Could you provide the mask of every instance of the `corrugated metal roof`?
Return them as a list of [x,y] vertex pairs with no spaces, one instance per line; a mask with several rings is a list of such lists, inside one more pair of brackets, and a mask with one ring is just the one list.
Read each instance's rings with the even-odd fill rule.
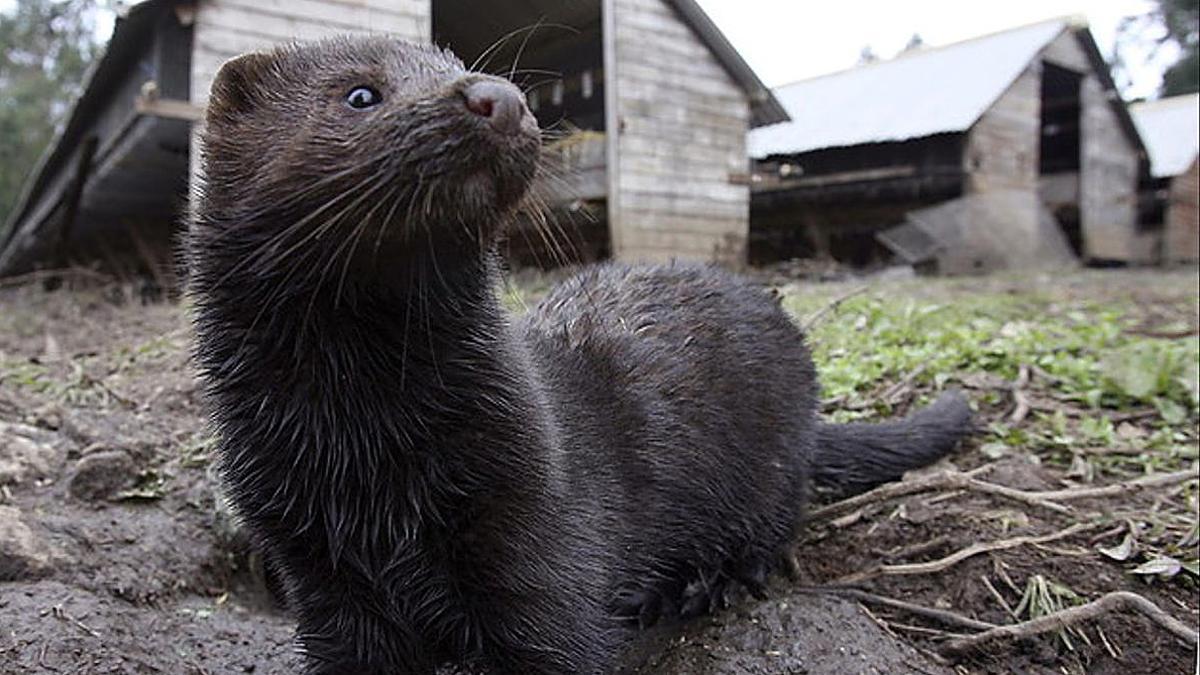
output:
[[966,132],[1003,93],[1046,45],[1072,25],[1069,19],[1057,19],[941,47],[908,52],[896,58],[775,88],[775,93],[793,121],[757,129],[749,134],[749,150],[753,158],[800,153],[819,149],[918,138],[936,134]]
[[1156,178],[1173,177],[1184,173],[1200,152],[1200,94],[1191,94],[1135,104],[1128,107],[1149,154],[1152,176]]

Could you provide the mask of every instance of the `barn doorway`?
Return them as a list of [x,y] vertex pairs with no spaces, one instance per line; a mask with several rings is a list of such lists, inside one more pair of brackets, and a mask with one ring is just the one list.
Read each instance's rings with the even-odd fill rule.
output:
[[1046,62],[1043,66],[1040,100],[1039,190],[1042,200],[1058,222],[1075,254],[1081,256],[1083,249],[1080,197],[1081,189],[1080,179],[1082,143],[1082,106],[1081,97],[1083,74]]
[[510,234],[506,251],[513,264],[546,267],[601,259],[609,256],[609,240],[605,204],[607,192],[605,165],[605,85],[601,0],[566,2],[555,0],[528,0],[521,2],[481,3],[470,0],[432,0],[433,43],[454,51],[467,65],[479,71],[507,77],[524,90],[530,107],[545,135],[547,174],[535,190],[537,197],[549,207],[547,225],[529,221]]

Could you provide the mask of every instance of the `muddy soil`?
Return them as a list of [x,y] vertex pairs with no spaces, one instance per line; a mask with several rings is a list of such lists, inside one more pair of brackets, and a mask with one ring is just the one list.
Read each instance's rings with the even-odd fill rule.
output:
[[[185,305],[147,299],[132,286],[69,288],[47,293],[38,284],[0,290],[0,673],[296,673],[300,665],[291,641],[292,622],[266,589],[260,566],[224,505],[213,477],[198,385],[188,361],[189,332]],[[932,560],[996,535],[995,521],[1008,518],[1011,534],[1057,530],[1069,523],[1053,513],[1022,519],[983,496],[923,494],[877,504],[801,534],[793,578],[775,578],[768,601],[734,597],[728,610],[684,625],[664,626],[645,634],[628,655],[626,673],[841,673],[1062,672],[1190,673],[1196,652],[1139,616],[1110,616],[1090,625],[1068,646],[1054,634],[1016,643],[1002,643],[955,661],[938,655],[939,645],[965,631],[906,611],[808,590],[885,562]],[[1137,591],[1188,625],[1196,626],[1200,602],[1194,582],[1144,583],[1094,554],[1096,530],[1044,546],[1024,547],[977,556],[937,574],[880,577],[860,586],[876,594],[996,623],[1011,622],[996,594],[1015,606],[1017,591],[999,582],[1048,571],[1090,599],[1117,588]],[[988,479],[1020,489],[1046,489],[1062,485],[1060,471],[1016,460],[991,467]],[[974,442],[953,460],[962,469],[987,463]],[[1130,494],[1127,507],[1157,498],[1152,494]],[[1178,280],[1195,285],[1195,273]]]

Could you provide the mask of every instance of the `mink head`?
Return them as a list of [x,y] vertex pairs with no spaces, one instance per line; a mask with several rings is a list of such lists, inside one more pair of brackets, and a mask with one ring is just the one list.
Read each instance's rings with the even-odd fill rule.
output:
[[351,268],[378,267],[380,259],[396,261],[433,248],[459,250],[464,255],[486,250],[523,203],[537,169],[540,133],[519,89],[504,79],[467,71],[460,60],[442,49],[380,36],[347,36],[244,55],[225,63],[213,82],[203,135],[202,174],[190,236],[196,246],[219,249],[243,257],[246,269],[319,267],[334,258]]

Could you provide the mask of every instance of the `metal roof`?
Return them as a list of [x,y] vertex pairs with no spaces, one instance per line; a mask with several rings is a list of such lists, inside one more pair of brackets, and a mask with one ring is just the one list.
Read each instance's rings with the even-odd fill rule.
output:
[[[1107,90],[1114,90],[1108,71],[1085,25],[1076,20],[1062,18],[1000,32],[942,47],[906,52],[895,58],[779,87],[774,90],[793,121],[754,130],[749,137],[749,151],[753,158],[803,153],[817,149],[913,139],[943,133],[965,133],[1050,42],[1069,29],[1076,33]],[[1123,105],[1117,105],[1123,126],[1137,145],[1136,136]]]
[[1200,94],[1191,94],[1133,104],[1128,108],[1148,150],[1152,176],[1156,178],[1173,177],[1184,173],[1200,153]]

